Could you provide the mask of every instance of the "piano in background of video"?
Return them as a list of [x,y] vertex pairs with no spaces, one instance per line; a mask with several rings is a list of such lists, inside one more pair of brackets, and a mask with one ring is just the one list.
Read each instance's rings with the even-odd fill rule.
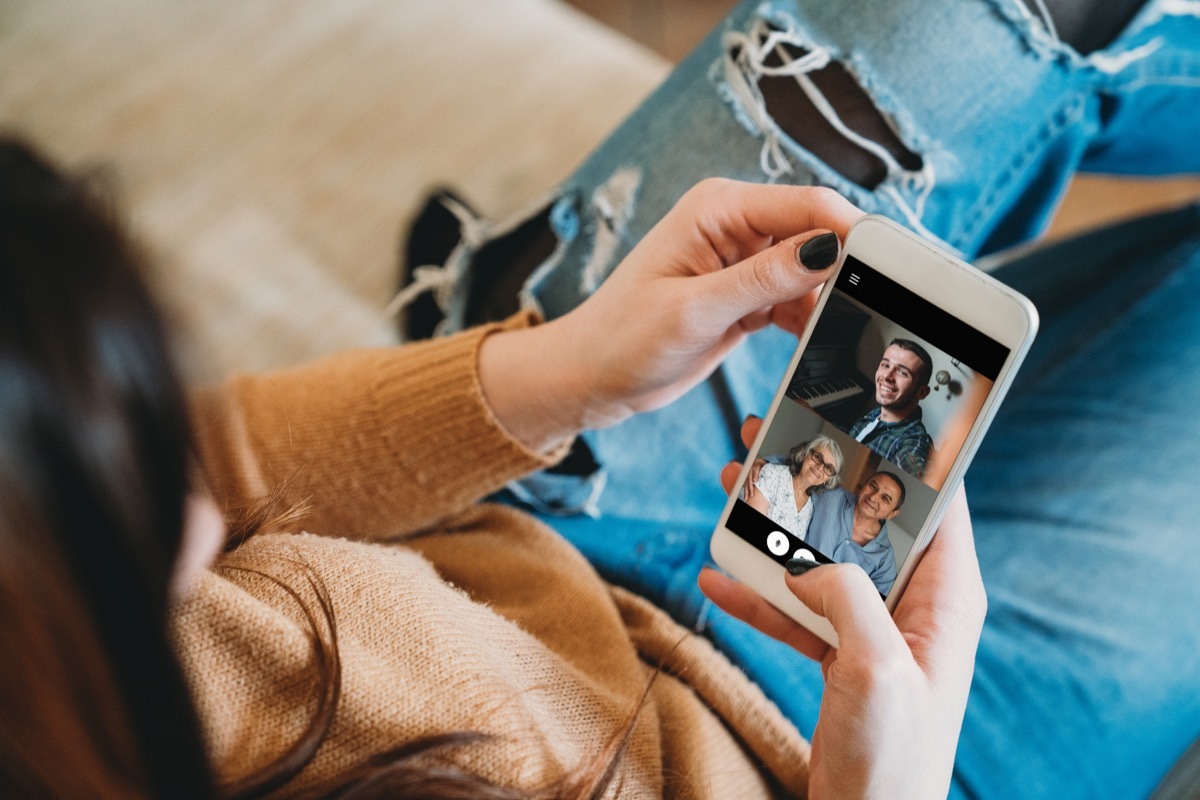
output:
[[868,315],[848,303],[838,303],[835,298],[831,298],[786,391],[789,397],[809,407],[839,428],[846,429],[874,405],[874,382],[858,369],[856,355]]

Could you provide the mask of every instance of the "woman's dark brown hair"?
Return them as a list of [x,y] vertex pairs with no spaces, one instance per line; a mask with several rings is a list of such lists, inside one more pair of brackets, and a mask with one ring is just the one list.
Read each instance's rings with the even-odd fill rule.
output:
[[5,660],[0,688],[0,795],[17,797],[88,796],[212,797],[213,788],[191,702],[166,633],[168,582],[179,547],[185,497],[188,430],[183,397],[166,348],[166,332],[137,270],[138,256],[116,227],[105,204],[79,182],[64,178],[26,145],[0,141],[0,648]]
[[[340,695],[340,666],[332,606],[317,575],[303,565],[280,564],[282,576],[266,575],[286,587],[308,615],[320,685],[308,731],[279,760],[227,786],[215,786],[192,702],[168,636],[169,583],[181,543],[188,478],[189,431],[184,396],[169,355],[167,330],[140,275],[140,255],[123,234],[109,207],[86,182],[63,176],[29,146],[0,137],[0,654],[0,797],[172,798],[256,797],[285,785],[310,762],[328,732]],[[452,732],[364,758],[361,768],[317,790],[317,795],[335,797],[518,798],[532,793],[493,785],[455,766],[452,754],[485,738],[470,732]],[[636,708],[593,760],[562,782],[533,791],[536,797],[594,797],[604,792],[635,723]],[[260,505],[239,510],[232,543],[294,513],[267,497]]]

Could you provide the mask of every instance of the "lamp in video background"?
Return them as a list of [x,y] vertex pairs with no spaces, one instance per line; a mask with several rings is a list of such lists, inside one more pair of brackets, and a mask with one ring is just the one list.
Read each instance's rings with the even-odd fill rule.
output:
[[[948,370],[942,369],[936,372],[933,379],[935,392],[940,391],[944,386],[946,390],[945,397],[947,401],[962,394],[963,390],[962,382],[954,379]],[[952,362],[957,368],[958,362]]]

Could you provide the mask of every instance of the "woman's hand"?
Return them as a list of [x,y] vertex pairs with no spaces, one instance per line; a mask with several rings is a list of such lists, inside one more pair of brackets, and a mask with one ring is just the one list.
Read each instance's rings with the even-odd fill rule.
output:
[[765,515],[770,514],[770,503],[760,490],[755,486],[762,469],[767,462],[761,458],[757,458],[753,463],[742,491],[742,500],[756,510]]
[[815,301],[814,290],[823,282],[837,255],[837,240],[821,234],[843,238],[861,212],[829,189],[751,184],[713,179],[698,184],[653,228],[590,298],[566,316],[533,328],[494,335],[486,339],[480,358],[480,379],[493,410],[510,431],[534,448],[545,449],[581,430],[609,426],[635,413],[662,407],[704,379],[748,333],[773,323],[799,333]]
[[[840,649],[835,650],[764,601],[750,589],[711,569],[700,575],[700,588],[721,608],[821,663],[826,685],[813,742],[808,795],[813,798],[945,798],[973,669],[976,649],[987,605],[977,563],[964,491],[960,488],[941,526],[914,573],[894,614],[890,616],[865,572],[855,564],[820,565],[803,574],[784,578],[792,592],[812,610],[828,619],[839,636]],[[722,481],[729,490],[738,473],[734,464],[722,471]],[[761,421],[753,420],[743,427],[743,437],[752,441]]]
[[[760,475],[763,468],[767,463],[765,459],[761,458],[756,458],[752,464],[748,475],[745,490],[746,499],[758,493],[757,487],[755,485]],[[747,444],[748,447],[752,445]]]

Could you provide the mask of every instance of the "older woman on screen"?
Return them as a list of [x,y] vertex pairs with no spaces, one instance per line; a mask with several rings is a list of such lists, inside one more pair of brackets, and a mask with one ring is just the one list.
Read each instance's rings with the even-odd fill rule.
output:
[[755,463],[743,491],[743,500],[798,538],[805,539],[813,513],[811,498],[814,494],[838,487],[838,476],[843,465],[843,457],[839,444],[822,434],[811,439],[795,446],[788,453],[784,464],[775,464],[760,460]]

